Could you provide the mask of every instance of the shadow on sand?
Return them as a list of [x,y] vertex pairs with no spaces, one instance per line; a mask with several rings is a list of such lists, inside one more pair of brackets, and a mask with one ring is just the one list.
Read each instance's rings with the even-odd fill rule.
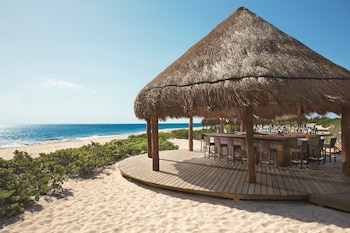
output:
[[[252,201],[246,200],[242,200],[237,202],[230,199],[215,197],[201,195],[199,194],[187,193],[179,191],[169,190],[151,186],[128,178],[127,180],[137,185],[142,188],[176,198],[202,203],[206,203],[214,205],[222,205],[227,207],[256,213],[260,212],[265,214],[279,216],[296,220],[301,222],[308,223],[318,222],[318,223],[326,225],[335,225],[342,228],[350,228],[350,222],[343,219],[350,219],[350,213],[319,206],[303,201],[280,201],[256,200]],[[332,215],[332,219],[328,217]],[[319,222],[321,218],[323,222]]]

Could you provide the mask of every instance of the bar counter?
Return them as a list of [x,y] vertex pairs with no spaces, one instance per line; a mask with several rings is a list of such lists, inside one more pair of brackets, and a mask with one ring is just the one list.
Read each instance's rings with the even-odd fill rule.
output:
[[[285,134],[284,135],[276,134],[254,134],[254,147],[259,148],[259,140],[268,140],[270,143],[270,148],[275,148],[277,151],[279,166],[284,167],[290,165],[290,149],[297,146],[297,142],[298,136]],[[235,140],[236,139],[244,139],[246,138],[245,134],[239,133],[240,134],[226,133],[208,133],[204,135],[211,137],[220,137],[220,143],[226,143],[226,138],[233,138],[235,145],[240,145],[240,140]]]

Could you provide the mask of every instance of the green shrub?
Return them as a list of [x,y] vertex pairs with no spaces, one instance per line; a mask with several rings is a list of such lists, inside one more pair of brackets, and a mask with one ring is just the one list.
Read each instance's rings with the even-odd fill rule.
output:
[[29,188],[26,182],[22,180],[20,176],[15,173],[14,169],[9,167],[8,162],[0,158],[0,191],[0,218],[5,217],[9,217],[23,212],[27,207],[31,206],[35,202],[32,198],[31,191],[27,188]]
[[[168,133],[164,133],[164,132],[159,133],[159,138],[162,139],[178,138],[179,139],[188,139],[188,129],[181,129],[177,130],[174,130]],[[214,128],[210,128],[212,129],[208,129],[194,130],[193,133],[193,139],[198,140],[202,139],[201,138],[201,135],[206,133],[210,133],[214,132]]]
[[186,129],[180,129],[178,130],[174,130],[170,132],[170,136],[173,138],[186,139],[188,139],[188,130]]
[[[73,148],[58,150],[51,153],[41,153],[38,158],[33,158],[26,152],[15,151],[13,159],[7,161],[0,158],[0,218],[13,216],[22,212],[27,208],[34,204],[43,195],[54,195],[62,192],[62,183],[69,177],[90,177],[100,171],[106,166],[129,156],[135,155],[147,152],[147,138],[145,133],[140,135],[130,135],[127,139],[121,140],[114,140],[103,145],[93,142],[79,148]],[[188,130],[185,129],[181,130],[176,130],[170,133],[159,133],[159,150],[174,150],[179,148],[167,140],[170,138],[188,138]],[[200,140],[200,134],[205,131],[194,132],[195,137]]]
[[56,173],[55,170],[49,167],[49,163],[45,163],[39,158],[33,159],[25,152],[14,151],[15,156],[12,160],[6,161],[0,158],[0,217],[9,217],[23,212],[25,208],[29,207],[34,204],[34,202],[38,200],[41,195],[52,194],[61,191],[62,187],[61,186],[62,181],[65,177],[61,169],[56,169],[62,173]]
[[307,120],[308,123],[313,123],[317,125],[320,125],[324,127],[329,127],[335,125],[340,125],[341,118],[336,118],[320,117],[316,117]]

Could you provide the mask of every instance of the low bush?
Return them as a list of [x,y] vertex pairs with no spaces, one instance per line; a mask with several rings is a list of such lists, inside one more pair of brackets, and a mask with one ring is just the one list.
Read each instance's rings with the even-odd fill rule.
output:
[[[188,139],[188,129],[180,129],[178,130],[174,130],[168,133],[161,132],[159,135],[160,138],[166,139],[173,138],[184,139]],[[202,134],[215,132],[214,131],[216,130],[213,128],[209,128],[211,129],[206,129],[194,130],[193,133],[193,139],[197,140],[201,140]]]
[[328,127],[336,125],[340,125],[341,118],[336,118],[320,117],[314,117],[316,118],[311,118],[306,121],[309,123],[313,123],[317,125],[320,125],[327,128]]
[[[95,142],[78,148],[72,148],[59,150],[46,154],[42,152],[38,158],[33,158],[26,152],[15,151],[13,159],[7,160],[0,159],[0,218],[13,216],[23,212],[27,208],[31,206],[39,199],[41,195],[52,195],[59,194],[62,190],[62,183],[69,177],[90,177],[100,171],[107,165],[112,164],[126,157],[147,152],[147,139],[145,134],[140,135],[132,135],[123,140],[114,140],[103,145]],[[172,150],[177,149],[179,147],[166,140],[170,135],[160,136],[159,143],[160,150]]]
[[[23,212],[27,208],[33,205],[43,195],[53,195],[60,194],[62,190],[62,184],[69,177],[89,177],[95,175],[106,166],[127,157],[147,152],[147,139],[145,133],[140,135],[130,135],[127,139],[119,140],[113,140],[103,145],[92,141],[90,144],[77,148],[62,149],[51,153],[41,153],[39,157],[33,159],[28,153],[21,151],[15,151],[13,159],[7,160],[0,159],[0,218],[13,216]],[[179,147],[166,140],[172,138],[188,139],[188,129],[170,131],[169,133],[159,132],[159,150],[174,150]],[[207,130],[194,131],[194,139],[201,139],[201,134],[213,131]]]
[[15,156],[12,160],[6,161],[0,158],[0,217],[9,217],[23,212],[25,208],[29,207],[34,204],[34,202],[38,200],[41,195],[54,194],[63,190],[61,185],[65,177],[65,169],[55,164],[49,162],[45,162],[41,157],[37,158],[33,158],[25,152],[14,151]]

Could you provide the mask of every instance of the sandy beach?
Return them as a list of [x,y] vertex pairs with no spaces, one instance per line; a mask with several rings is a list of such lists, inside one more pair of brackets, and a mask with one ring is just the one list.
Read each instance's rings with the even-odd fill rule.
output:
[[[18,217],[0,220],[0,232],[27,232],[31,233],[64,232],[211,232],[350,232],[350,214],[335,210],[302,202],[272,201],[243,201],[235,202],[231,200],[170,191],[156,188],[130,181],[121,176],[116,164],[107,168],[95,178],[82,180],[72,179],[64,183],[65,196],[61,198],[47,197],[42,197],[34,207]],[[62,148],[82,145],[83,141],[70,141],[72,142],[44,144],[25,148],[29,152],[47,152]],[[182,148],[188,148],[187,140],[171,140]],[[197,140],[193,146],[198,149],[200,144]],[[113,139],[104,138],[100,140],[109,140]]]
[[127,135],[117,135],[119,136],[97,137],[86,139],[77,140],[61,141],[54,142],[39,144],[26,146],[14,147],[8,147],[0,148],[0,157],[6,160],[14,158],[13,157],[13,152],[16,150],[20,151],[24,151],[31,155],[33,157],[38,157],[40,152],[41,153],[47,153],[54,152],[57,150],[68,148],[78,148],[84,145],[90,144],[92,141],[95,142],[103,144],[107,142],[111,141],[115,139],[125,139],[129,136]]

